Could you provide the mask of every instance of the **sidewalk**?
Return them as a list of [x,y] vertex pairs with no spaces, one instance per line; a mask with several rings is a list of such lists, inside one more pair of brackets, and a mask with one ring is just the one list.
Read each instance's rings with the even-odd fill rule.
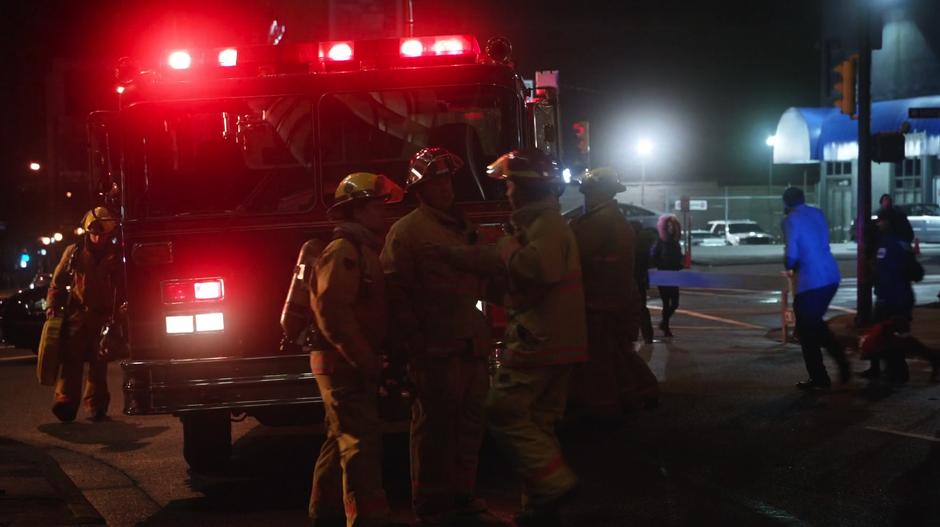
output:
[[79,490],[51,457],[41,449],[5,438],[0,437],[0,525],[7,526],[36,525],[102,525],[106,522],[87,501]]
[[[709,247],[696,246],[692,248],[692,260],[694,264],[707,266],[728,265],[746,265],[766,263],[777,263],[782,266],[785,248],[783,244],[772,245]],[[857,252],[857,245],[853,243],[833,243],[829,245],[836,260],[855,260]],[[921,243],[921,257],[934,256],[940,256],[940,244],[931,244]]]

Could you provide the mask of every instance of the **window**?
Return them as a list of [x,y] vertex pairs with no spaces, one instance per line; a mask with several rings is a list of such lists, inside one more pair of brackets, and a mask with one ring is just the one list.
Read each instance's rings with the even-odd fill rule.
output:
[[892,196],[895,202],[900,205],[905,204],[923,202],[921,170],[921,159],[906,159],[897,167],[900,168],[900,173],[895,172]]
[[487,86],[455,86],[394,91],[329,94],[323,97],[318,106],[319,137],[323,177],[322,192],[327,203],[331,203],[337,183],[347,174],[358,171],[367,171],[384,174],[403,186],[409,160],[421,147],[436,146],[448,149],[464,161],[464,166],[455,178],[454,185],[457,201],[477,201],[502,198],[504,193],[501,183],[486,177],[485,166],[502,154],[517,147],[519,140],[516,123],[518,109],[514,95],[508,90]]
[[281,96],[255,98],[139,105],[129,110],[127,115],[126,158],[127,178],[125,196],[129,218],[178,216],[200,214],[259,214],[281,212],[300,212],[311,209],[316,201],[312,164],[312,119],[310,101],[298,97]]

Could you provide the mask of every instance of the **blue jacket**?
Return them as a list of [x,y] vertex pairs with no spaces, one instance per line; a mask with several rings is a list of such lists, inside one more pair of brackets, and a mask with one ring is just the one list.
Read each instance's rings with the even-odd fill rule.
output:
[[840,276],[836,262],[830,251],[828,231],[828,224],[824,215],[819,209],[803,204],[792,209],[784,221],[784,232],[786,239],[786,268],[796,273],[796,294],[840,283]]
[[881,236],[877,256],[875,284],[875,293],[879,307],[885,316],[905,315],[909,318],[915,299],[908,273],[908,261],[914,257],[910,244],[893,233],[887,233]]

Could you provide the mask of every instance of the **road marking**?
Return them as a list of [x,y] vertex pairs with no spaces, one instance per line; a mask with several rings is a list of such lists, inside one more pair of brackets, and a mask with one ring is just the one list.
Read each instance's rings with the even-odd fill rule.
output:
[[[771,328],[751,324],[731,319],[709,315],[700,312],[682,309],[677,309],[676,313],[690,316],[696,318],[718,322],[745,328],[765,331]],[[649,309],[654,310],[662,310],[662,306],[648,306]]]
[[893,430],[886,428],[869,426],[864,429],[905,437],[923,440],[933,442],[940,442],[940,437],[912,433]]
[[28,354],[26,355],[20,355],[8,357],[4,357],[0,358],[0,362],[24,361],[28,359],[31,360],[37,359],[35,354]]

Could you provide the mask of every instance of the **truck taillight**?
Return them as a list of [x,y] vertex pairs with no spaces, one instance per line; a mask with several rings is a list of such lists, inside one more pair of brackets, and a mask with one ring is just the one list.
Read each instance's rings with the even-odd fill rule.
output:
[[183,304],[196,302],[217,301],[224,299],[224,283],[222,278],[206,278],[202,279],[165,281],[162,285],[163,304]]
[[190,68],[192,64],[192,57],[186,50],[177,50],[170,53],[168,57],[168,63],[169,67],[175,70],[185,70]]
[[218,55],[218,62],[220,66],[225,67],[233,67],[237,65],[237,61],[238,53],[235,48],[228,48],[220,51]]
[[211,313],[202,313],[182,315],[169,315],[165,317],[166,330],[167,334],[186,334],[212,332],[219,332],[224,330],[224,317],[222,312],[213,312]]
[[348,61],[352,59],[354,55],[354,51],[353,42],[349,41],[342,41],[338,42],[321,42],[319,46],[319,56],[321,60],[338,61]]
[[194,282],[194,295],[196,300],[220,300],[223,296],[223,284],[221,279],[213,279],[206,281],[198,281]]

